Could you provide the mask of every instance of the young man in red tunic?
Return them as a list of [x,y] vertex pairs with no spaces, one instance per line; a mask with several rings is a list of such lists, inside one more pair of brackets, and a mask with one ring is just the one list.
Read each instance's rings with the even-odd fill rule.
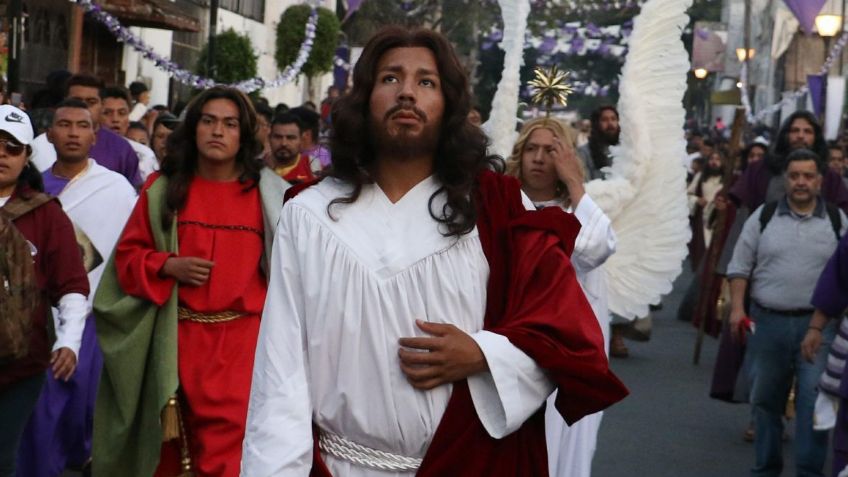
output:
[[533,203],[523,204],[519,182],[490,171],[494,159],[486,155],[487,140],[481,130],[466,120],[472,103],[466,75],[449,42],[435,31],[388,28],[369,40],[355,68],[353,91],[333,104],[332,171],[322,182],[303,190],[283,208],[275,242],[268,296],[258,343],[241,475],[253,477],[284,476],[475,476],[543,477],[548,475],[544,428],[545,399],[558,387],[557,408],[569,423],[622,399],[627,390],[608,369],[601,330],[579,285],[569,258],[580,223],[557,207],[531,213]]
[[[94,472],[103,475],[173,476],[189,469],[197,476],[234,477],[238,475],[255,345],[267,287],[265,266],[270,250],[271,237],[281,206],[284,182],[254,159],[262,146],[255,140],[256,116],[247,97],[233,88],[215,87],[200,94],[189,106],[184,123],[173,133],[161,172],[148,179],[116,249],[112,270],[116,278],[100,289],[95,304],[105,363],[95,422]],[[142,310],[155,309],[157,325],[142,339],[137,339],[145,320],[140,313],[121,310],[125,294]],[[145,363],[159,370],[154,376],[141,369],[141,388],[126,376]],[[166,442],[163,446],[158,416],[163,407],[178,419],[170,433],[168,418],[162,417]]]

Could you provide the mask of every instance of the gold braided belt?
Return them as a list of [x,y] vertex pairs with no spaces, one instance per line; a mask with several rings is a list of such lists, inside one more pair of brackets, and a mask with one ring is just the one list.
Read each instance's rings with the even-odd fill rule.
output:
[[178,319],[204,323],[219,323],[231,321],[246,316],[246,315],[242,313],[233,311],[225,311],[210,313],[206,313],[196,312],[187,308],[182,307],[178,307]]

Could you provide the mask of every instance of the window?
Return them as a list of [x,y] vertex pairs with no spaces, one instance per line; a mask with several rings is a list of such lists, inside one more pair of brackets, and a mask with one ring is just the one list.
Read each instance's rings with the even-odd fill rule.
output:
[[220,0],[220,7],[228,10],[243,16],[260,22],[264,21],[265,0]]

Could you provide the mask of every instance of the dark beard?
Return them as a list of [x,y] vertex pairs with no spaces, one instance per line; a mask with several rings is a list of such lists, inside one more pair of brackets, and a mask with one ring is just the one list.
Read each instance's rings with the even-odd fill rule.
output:
[[616,129],[616,131],[612,132],[602,131],[602,139],[605,144],[609,146],[618,145],[620,140],[620,129]]
[[704,178],[708,178],[717,176],[721,176],[723,172],[721,168],[715,168],[707,166],[703,171],[702,175]]
[[377,121],[372,116],[369,127],[374,143],[375,150],[382,156],[395,159],[405,159],[434,153],[437,148],[440,136],[439,129],[427,123],[425,114],[419,114],[424,120],[424,127],[421,134],[417,137],[410,137],[408,130],[404,128],[395,136],[390,135],[386,126],[389,117],[398,111],[393,107],[382,121]]
[[272,153],[275,165],[284,167],[292,165],[299,159],[299,154],[297,153],[292,156],[286,157],[280,154],[279,155],[276,151]]

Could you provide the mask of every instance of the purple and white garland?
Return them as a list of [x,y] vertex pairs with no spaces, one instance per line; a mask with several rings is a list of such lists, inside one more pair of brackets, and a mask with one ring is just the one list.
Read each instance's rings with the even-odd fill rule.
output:
[[[807,85],[802,86],[786,97],[779,102],[761,110],[757,114],[753,114],[747,86],[748,84],[748,78],[747,63],[743,63],[740,74],[740,80],[739,85],[741,96],[741,101],[744,107],[747,121],[751,124],[755,124],[762,121],[769,116],[781,110],[783,106],[793,104],[809,92],[809,89]],[[827,75],[836,59],[840,56],[842,51],[848,43],[848,31],[846,31],[832,47],[824,63],[817,74],[821,76]]]
[[[91,0],[78,0],[77,3],[81,5],[88,14],[103,25],[120,41],[125,43],[146,58],[154,63],[156,67],[168,73],[179,82],[199,89],[204,89],[221,84],[212,79],[198,75],[182,67],[167,57],[158,54],[143,39],[121,24],[119,20]],[[305,38],[299,50],[296,60],[274,79],[270,81],[257,77],[229,85],[247,93],[263,88],[275,88],[291,82],[297,77],[304,63],[308,60],[314,41],[317,29],[318,13],[316,5],[312,3],[312,9],[305,28]]]
[[600,2],[590,2],[575,0],[567,0],[563,2],[568,9],[573,12],[590,12],[611,11],[641,7],[647,0],[619,0]]

